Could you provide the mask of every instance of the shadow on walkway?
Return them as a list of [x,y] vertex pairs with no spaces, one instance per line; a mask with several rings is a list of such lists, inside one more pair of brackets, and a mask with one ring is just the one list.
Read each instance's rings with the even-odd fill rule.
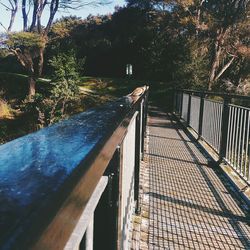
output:
[[250,249],[250,218],[244,201],[240,199],[238,195],[220,169],[215,167],[211,163],[211,159],[205,154],[201,152],[197,144],[190,139],[172,118],[171,116],[155,108],[150,108],[149,113],[149,166],[150,186],[148,194],[149,198],[150,219],[149,224],[149,249],[156,249],[160,248],[167,249]]

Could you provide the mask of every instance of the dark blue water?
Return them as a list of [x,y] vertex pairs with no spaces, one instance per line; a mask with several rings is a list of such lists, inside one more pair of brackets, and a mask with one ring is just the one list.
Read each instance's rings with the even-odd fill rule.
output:
[[11,242],[16,240],[14,238],[28,226],[29,216],[46,202],[51,202],[49,198],[56,193],[59,189],[77,168],[86,157],[105,136],[115,129],[131,106],[131,101],[127,96],[116,101],[99,108],[88,111],[75,116],[69,119],[34,133],[15,140],[0,146],[0,245],[8,247]]

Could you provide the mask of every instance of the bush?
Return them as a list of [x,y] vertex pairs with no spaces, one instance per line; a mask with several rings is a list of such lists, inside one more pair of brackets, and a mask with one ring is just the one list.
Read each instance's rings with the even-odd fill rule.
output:
[[32,100],[26,100],[23,105],[23,109],[34,117],[33,121],[37,129],[51,124],[57,122],[62,119],[65,118],[67,109],[76,101],[79,100],[79,87],[78,89],[79,75],[77,69],[77,61],[73,55],[72,51],[60,54],[54,57],[50,60],[50,64],[53,69],[54,73],[52,77],[50,94],[47,98],[44,94],[37,94],[33,96]]

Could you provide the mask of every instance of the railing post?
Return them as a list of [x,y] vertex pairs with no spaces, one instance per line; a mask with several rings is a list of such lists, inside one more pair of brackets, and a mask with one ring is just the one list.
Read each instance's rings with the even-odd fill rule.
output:
[[201,98],[200,103],[199,118],[199,125],[198,134],[198,138],[199,140],[202,135],[203,121],[204,106],[205,96],[205,94],[204,93],[201,93],[200,98]]
[[176,113],[178,106],[177,107],[178,97],[178,91],[176,90],[174,90],[174,99],[173,108],[173,112]]
[[231,100],[229,99],[231,99],[228,95],[224,96],[223,105],[222,117],[221,130],[221,139],[220,143],[219,158],[219,162],[221,162],[225,156],[226,155],[226,151],[228,136],[228,132],[229,114],[229,104]]
[[139,111],[140,117],[140,123],[139,121],[140,125],[140,148],[141,156],[141,160],[143,160],[144,142],[144,120],[145,104],[145,98],[144,101],[143,99],[144,103],[140,103],[140,113]]
[[148,91],[145,96],[143,104],[140,112],[142,112],[142,119],[141,123],[142,121],[141,128],[142,128],[141,135],[141,158],[143,161],[144,157],[144,145],[146,133],[147,116],[148,108]]
[[85,233],[86,235],[86,241],[85,245],[86,243],[85,248],[87,250],[93,250],[94,234],[94,214],[93,214],[89,224]]
[[180,113],[180,120],[182,118],[182,114],[183,102],[183,91],[181,91],[180,94],[180,105],[179,103],[180,107],[179,109]]
[[192,95],[190,92],[188,102],[188,107],[187,122],[187,126],[191,125],[190,124],[190,120],[191,110],[191,99]]
[[110,229],[113,229],[111,243],[112,249],[118,249],[119,231],[119,217],[120,199],[119,195],[120,189],[119,190],[120,184],[120,179],[121,159],[122,155],[120,146],[117,146],[116,150],[112,159],[112,164],[111,162],[113,169],[112,188],[111,197],[110,197],[112,202],[109,203],[110,208],[110,213],[112,217],[112,222],[109,222],[111,227]]
[[140,132],[141,128],[140,119],[141,115],[141,111],[140,110],[136,117],[136,123],[135,142],[135,168],[134,187],[134,199],[136,203],[135,210],[135,211],[138,215],[140,212],[140,200],[139,193],[140,193],[139,189],[140,171],[140,164],[141,156],[140,158],[141,152],[141,144],[140,142],[141,138],[141,134]]
[[175,105],[174,104],[175,100],[174,102],[175,98],[175,92],[177,92],[173,89],[171,89],[170,91],[169,89],[170,96],[171,97],[169,97],[171,101],[169,103],[169,107],[166,108],[169,108],[169,112],[174,113],[175,106],[174,108]]
[[103,193],[101,198],[95,211],[94,230],[94,249],[110,249],[114,250],[118,249],[118,243],[120,239],[118,239],[118,235],[120,232],[118,224],[119,224],[119,215],[120,199],[119,195],[120,189],[119,190],[120,182],[120,177],[121,155],[122,155],[120,146],[117,146],[116,150],[103,176],[108,176],[108,183],[104,193]]

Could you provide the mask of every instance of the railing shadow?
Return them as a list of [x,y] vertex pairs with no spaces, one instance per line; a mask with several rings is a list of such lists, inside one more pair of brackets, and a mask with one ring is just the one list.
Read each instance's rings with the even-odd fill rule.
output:
[[[197,154],[192,147],[193,144],[196,148],[200,148],[196,142],[189,136],[183,136],[182,130],[179,125],[175,120],[172,115],[168,114],[163,115],[162,112],[154,111],[149,114],[153,118],[150,124],[153,128],[162,127],[175,130],[178,136],[174,138],[170,138],[171,136],[164,135],[162,136],[154,132],[150,133],[149,138],[154,139],[163,139],[167,146],[171,147],[171,141],[181,141],[183,149],[187,151],[190,156],[188,160],[176,158],[173,154],[165,156],[164,153],[159,153],[156,151],[150,152],[148,155],[155,158],[155,162],[159,159],[160,163],[163,159],[173,161],[172,165],[176,162],[191,164],[196,167],[202,179],[206,188],[200,192],[206,192],[209,187],[210,194],[216,202],[216,206],[211,207],[206,204],[206,198],[202,197],[203,203],[199,204],[187,199],[183,199],[178,196],[169,196],[160,189],[160,184],[151,183],[156,185],[156,189],[147,193],[151,202],[157,203],[154,207],[160,208],[162,212],[154,216],[158,219],[157,223],[162,223],[162,228],[167,226],[163,223],[170,215],[169,220],[173,220],[176,218],[171,218],[172,212],[168,210],[169,206],[163,205],[162,200],[170,203],[170,208],[177,206],[182,211],[175,211],[177,221],[173,222],[178,229],[172,229],[172,223],[170,230],[184,230],[181,226],[181,220],[178,216],[184,217],[188,221],[190,218],[186,214],[187,208],[192,209],[195,214],[192,217],[192,226],[198,229],[197,234],[201,234],[200,230],[204,230],[196,223],[206,223],[205,230],[212,230],[213,233],[217,233],[216,227],[221,227],[222,232],[219,232],[224,236],[233,235],[233,238],[238,241],[229,242],[230,247],[238,249],[243,247],[250,250],[250,243],[249,232],[241,223],[248,225],[250,225],[250,216],[248,211],[243,206],[245,203],[237,195],[236,190],[232,190],[232,187],[227,180],[225,175],[220,169],[215,167],[215,165],[208,155],[204,155],[207,163],[202,163]],[[235,213],[235,210],[227,207],[231,204],[226,204],[220,192],[231,196],[233,201],[237,204],[242,213]],[[197,239],[188,239],[187,234],[194,233],[190,227],[184,229],[191,232],[186,232],[180,236],[186,239],[172,240],[177,245],[183,241],[194,240],[197,244]],[[185,181],[188,177],[179,176],[178,179],[183,185],[182,194],[187,195],[189,191],[185,191]],[[165,183],[166,173],[162,172],[163,176],[157,176],[157,181]],[[217,243],[222,243],[210,235],[205,235],[208,239]],[[221,182],[224,191],[217,190],[216,182]],[[155,222],[150,222],[153,231],[155,230],[159,235],[159,229],[155,228]],[[215,183],[209,174],[216,175],[218,178]],[[199,211],[208,214],[205,218],[200,217]],[[219,224],[223,222],[229,224],[225,227]],[[207,243],[203,242],[205,247],[212,247]],[[175,177],[178,173],[171,173],[169,173]],[[171,239],[166,238],[166,241],[171,243]],[[201,186],[197,185],[197,189],[203,188]],[[166,118],[171,122],[166,122]],[[209,168],[209,173],[205,170]],[[180,246],[184,247],[183,242]],[[153,164],[151,168],[155,167]],[[162,121],[162,117],[165,121]],[[180,212],[180,215],[176,214]]]
[[[239,217],[231,213],[231,212],[227,207],[225,203],[216,188],[204,169],[199,162],[199,160],[195,153],[188,143],[186,141],[182,134],[180,132],[178,126],[173,126],[175,129],[180,138],[183,139],[186,148],[192,157],[197,167],[212,193],[217,202],[217,203],[222,211],[221,216],[224,216],[228,218],[228,221],[234,230],[242,244],[246,249],[250,249],[250,243],[249,232],[245,232],[243,228],[239,225]],[[218,168],[217,169],[213,169],[213,170],[227,191],[238,205],[240,207],[241,207],[241,203],[235,192],[228,188],[228,184],[225,179],[225,176],[223,176],[223,172]],[[244,223],[246,221],[249,226],[250,224],[250,218],[248,212],[242,209],[242,211],[245,215]],[[173,116],[169,115],[170,120],[172,124],[174,120]],[[195,142],[193,143],[197,146]],[[200,208],[198,209],[202,209],[204,208]]]

